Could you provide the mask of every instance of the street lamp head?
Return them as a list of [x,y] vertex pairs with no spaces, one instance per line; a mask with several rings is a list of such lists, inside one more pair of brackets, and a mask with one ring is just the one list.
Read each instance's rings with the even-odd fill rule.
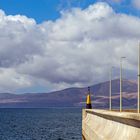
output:
[[127,58],[125,57],[121,57],[121,59]]

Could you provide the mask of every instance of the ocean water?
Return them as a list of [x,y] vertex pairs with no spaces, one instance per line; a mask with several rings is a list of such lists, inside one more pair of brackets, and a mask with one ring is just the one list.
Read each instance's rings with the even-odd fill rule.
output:
[[0,140],[81,140],[81,109],[75,108],[49,108],[45,109],[0,109]]

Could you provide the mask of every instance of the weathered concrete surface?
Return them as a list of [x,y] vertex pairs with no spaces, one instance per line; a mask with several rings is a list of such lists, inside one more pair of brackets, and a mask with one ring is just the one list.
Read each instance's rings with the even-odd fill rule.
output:
[[89,109],[91,110],[83,109],[82,131],[83,139],[88,140],[140,140],[140,114],[127,112],[121,112],[123,113],[113,111],[99,110],[95,110]]

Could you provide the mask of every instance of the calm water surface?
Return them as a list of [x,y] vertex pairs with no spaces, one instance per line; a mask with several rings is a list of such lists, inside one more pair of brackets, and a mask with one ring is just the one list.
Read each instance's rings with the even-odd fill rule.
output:
[[0,140],[81,140],[81,109],[67,108],[49,108],[45,109],[0,109]]

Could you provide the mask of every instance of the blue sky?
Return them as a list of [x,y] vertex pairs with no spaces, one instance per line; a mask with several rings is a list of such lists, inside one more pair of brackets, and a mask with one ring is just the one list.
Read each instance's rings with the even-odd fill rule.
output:
[[69,9],[73,7],[79,7],[83,9],[88,7],[91,4],[101,1],[108,2],[113,8],[116,12],[121,13],[125,13],[137,16],[140,16],[140,11],[135,9],[132,5],[131,2],[131,0],[123,0],[123,2],[112,2],[104,0],[0,0],[0,9],[3,9],[7,15],[18,15],[16,14],[26,15],[27,17],[34,18],[38,24],[39,23],[40,23],[47,20],[55,20],[60,17],[60,11],[62,10]]
[[[124,70],[125,68],[124,77],[127,79],[137,79],[137,47],[140,37],[140,0],[133,0],[134,4],[131,0],[50,0],[0,0],[0,68],[0,92],[30,93],[33,92],[48,92],[62,89],[70,87],[83,87],[108,80],[108,76],[109,68],[112,66],[116,67],[113,78],[119,78],[119,66],[120,68],[119,60],[121,56],[128,56],[124,63]],[[61,10],[64,13],[61,15]]]

